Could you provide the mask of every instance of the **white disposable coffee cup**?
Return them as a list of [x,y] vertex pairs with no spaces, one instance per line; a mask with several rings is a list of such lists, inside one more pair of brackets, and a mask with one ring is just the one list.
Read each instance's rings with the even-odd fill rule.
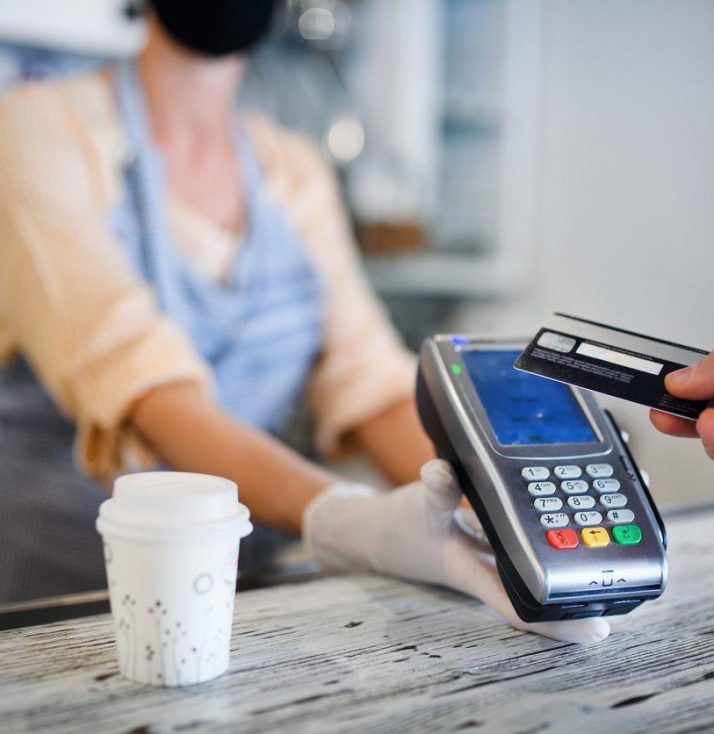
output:
[[103,539],[109,592],[121,673],[129,679],[143,683],[168,686],[190,685],[217,677],[228,668],[240,539],[252,532],[248,509],[239,503],[236,484],[228,480],[208,475],[173,472],[151,472],[126,475],[116,480],[112,498],[102,503],[96,525]]

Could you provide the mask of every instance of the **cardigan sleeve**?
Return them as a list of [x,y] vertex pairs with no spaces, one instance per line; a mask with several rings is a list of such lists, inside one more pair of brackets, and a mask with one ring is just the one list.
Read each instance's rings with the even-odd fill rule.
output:
[[5,359],[19,351],[29,362],[40,381],[62,412],[76,421],[79,462],[87,474],[105,479],[123,468],[126,447],[138,443],[126,421],[134,402],[153,387],[173,381],[192,380],[207,390],[210,382],[209,371],[180,329],[156,311],[151,291],[131,266],[108,227],[101,182],[87,142],[88,135],[57,84],[33,84],[10,93],[0,100],[0,328]]

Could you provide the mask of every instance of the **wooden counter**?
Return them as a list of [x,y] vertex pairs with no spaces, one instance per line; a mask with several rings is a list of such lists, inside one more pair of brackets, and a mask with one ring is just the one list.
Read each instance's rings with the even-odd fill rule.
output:
[[337,577],[238,594],[236,606],[232,663],[228,673],[215,681],[185,689],[149,688],[119,678],[109,615],[0,632],[0,731],[4,732],[242,732],[412,732],[452,731],[623,734],[630,732],[714,732],[714,514],[705,511],[670,519],[670,584],[663,597],[626,617],[612,618],[613,634],[604,643],[584,648],[514,631],[481,604],[447,592],[374,576]]

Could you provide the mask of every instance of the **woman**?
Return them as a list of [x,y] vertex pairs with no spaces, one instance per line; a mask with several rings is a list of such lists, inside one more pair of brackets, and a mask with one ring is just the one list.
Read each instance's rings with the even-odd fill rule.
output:
[[[15,357],[0,374],[2,596],[6,600],[98,587],[104,584],[100,545],[92,526],[105,491],[93,479],[108,481],[118,472],[162,462],[178,470],[204,472],[233,478],[257,523],[305,538],[326,565],[367,568],[452,587],[481,598],[521,628],[490,561],[479,556],[452,520],[460,494],[445,464],[427,463],[420,481],[382,497],[370,488],[347,484],[286,448],[277,438],[307,385],[320,448],[328,452],[345,440],[357,443],[371,455],[396,485],[414,480],[432,453],[412,403],[413,366],[362,278],[334,182],[311,145],[263,120],[234,115],[234,98],[244,70],[246,52],[268,29],[272,2],[225,0],[203,3],[153,0],[147,45],[135,62],[63,83],[31,86],[6,96],[0,106],[0,356]],[[582,641],[601,639],[610,629],[602,619],[527,627],[556,637]]]

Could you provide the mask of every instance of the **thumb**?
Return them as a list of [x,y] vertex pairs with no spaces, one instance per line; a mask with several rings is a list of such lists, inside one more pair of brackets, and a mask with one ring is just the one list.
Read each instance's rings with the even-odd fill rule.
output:
[[452,469],[448,462],[440,459],[435,459],[424,464],[421,470],[421,479],[427,491],[425,495],[427,503],[435,509],[451,513],[455,511],[460,501],[462,493]]
[[714,398],[714,351],[698,363],[668,374],[665,379],[665,386],[672,395],[685,399],[698,400],[708,400]]

